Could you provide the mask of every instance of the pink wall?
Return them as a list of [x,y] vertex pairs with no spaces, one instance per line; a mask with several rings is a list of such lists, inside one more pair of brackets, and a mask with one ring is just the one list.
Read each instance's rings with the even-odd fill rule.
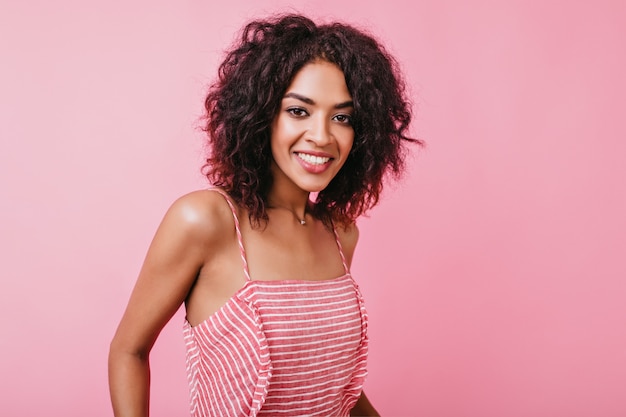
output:
[[[303,10],[365,24],[386,41],[402,63],[412,86],[418,111],[415,132],[429,144],[415,159],[408,176],[361,225],[362,237],[353,270],[365,293],[371,318],[370,397],[386,416],[466,417],[626,416],[626,185],[626,105],[626,2],[435,1],[371,2],[348,0],[344,2],[313,1]],[[63,1],[3,2],[0,14],[0,352],[0,416],[110,416],[106,378],[106,353],[151,236],[167,206],[176,196],[205,185],[198,173],[201,157],[200,134],[195,128],[205,85],[212,78],[221,51],[248,17],[286,8],[290,2],[230,0],[227,7],[197,1]],[[186,394],[180,313],[166,328],[153,353],[153,417],[186,415]]]

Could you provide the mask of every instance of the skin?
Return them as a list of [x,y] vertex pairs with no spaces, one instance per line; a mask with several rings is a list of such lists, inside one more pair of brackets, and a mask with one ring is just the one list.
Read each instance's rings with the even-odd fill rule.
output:
[[[293,279],[312,280],[329,279],[343,275],[344,271],[332,231],[306,212],[309,194],[324,189],[344,164],[352,146],[354,133],[349,121],[352,112],[351,99],[341,69],[323,60],[305,65],[296,75],[286,93],[273,123],[271,136],[273,185],[268,196],[268,222],[266,228],[252,228],[245,209],[237,208],[252,280],[282,280]],[[126,310],[111,344],[109,358],[109,383],[114,412],[116,417],[149,416],[149,353],[160,332],[183,302],[186,306],[187,319],[192,326],[201,323],[228,301],[245,283],[232,212],[224,199],[218,192],[203,190],[188,194],[175,201],[164,217],[150,246]],[[359,237],[355,224],[336,228],[349,266]],[[377,416],[376,412],[363,393],[350,415]],[[311,161],[310,155],[327,157],[324,166],[302,163],[302,157]],[[306,225],[301,225],[298,219],[306,219]]]

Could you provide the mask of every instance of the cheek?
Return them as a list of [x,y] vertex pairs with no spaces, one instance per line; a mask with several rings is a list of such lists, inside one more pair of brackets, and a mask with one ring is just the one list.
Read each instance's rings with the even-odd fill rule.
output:
[[272,134],[271,138],[272,146],[288,146],[298,134],[298,126],[288,120],[282,120],[279,118],[276,123],[273,124],[272,129]]
[[352,132],[351,134],[347,135],[343,141],[342,146],[342,150],[346,157],[347,159],[347,156],[350,152],[352,148],[354,145],[354,133]]
[[280,149],[285,141],[286,134],[283,125],[279,123],[275,123],[272,125],[271,132],[270,140],[271,148],[273,153],[279,152]]

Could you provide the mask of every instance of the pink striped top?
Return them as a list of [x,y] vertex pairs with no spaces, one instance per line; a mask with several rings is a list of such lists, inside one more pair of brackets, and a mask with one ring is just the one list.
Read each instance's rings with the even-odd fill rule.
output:
[[220,309],[196,327],[184,322],[184,335],[187,351],[187,373],[190,386],[191,413],[192,417],[223,416],[347,416],[359,397],[366,374],[367,345],[367,317],[359,289],[349,272],[336,231],[335,235],[346,274],[333,279],[318,281],[289,280],[277,281],[251,280],[236,212],[229,198],[225,196],[232,209],[247,283]]

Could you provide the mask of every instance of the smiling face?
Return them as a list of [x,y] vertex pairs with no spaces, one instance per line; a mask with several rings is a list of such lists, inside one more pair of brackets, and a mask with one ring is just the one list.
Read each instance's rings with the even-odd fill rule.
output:
[[354,132],[351,122],[353,110],[352,99],[347,87],[343,72],[334,64],[321,60],[306,64],[296,75],[286,91],[277,114],[272,124],[271,149],[273,158],[272,171],[275,186],[290,185],[307,192],[317,192],[323,190],[335,176],[346,161],[354,140]]

